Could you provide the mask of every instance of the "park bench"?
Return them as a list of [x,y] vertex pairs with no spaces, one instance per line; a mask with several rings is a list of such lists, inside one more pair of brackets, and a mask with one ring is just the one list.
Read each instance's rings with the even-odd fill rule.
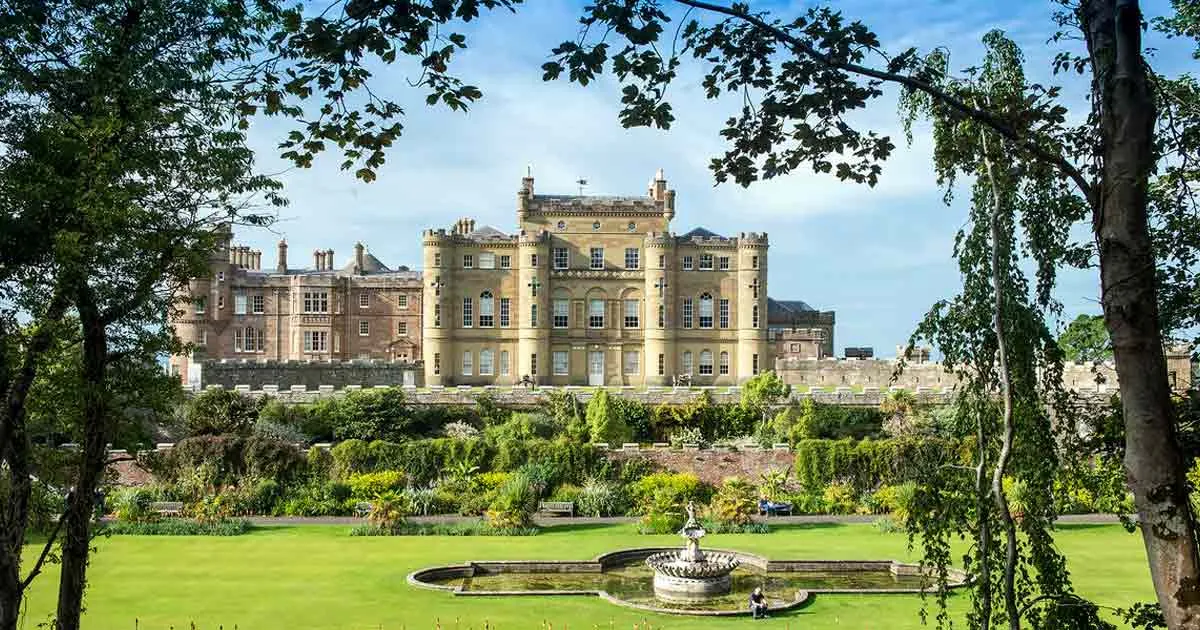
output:
[[760,515],[769,516],[777,516],[784,515],[791,516],[793,507],[791,503],[778,503],[764,500],[759,502],[759,511]]
[[178,501],[162,501],[158,502],[151,502],[149,505],[149,510],[156,513],[161,516],[181,516],[183,508],[183,503]]
[[574,516],[574,503],[570,501],[564,502],[540,502],[539,507],[539,512],[557,515]]
[[369,502],[362,501],[355,504],[354,509],[356,516],[361,517],[366,517],[370,513],[374,506]]

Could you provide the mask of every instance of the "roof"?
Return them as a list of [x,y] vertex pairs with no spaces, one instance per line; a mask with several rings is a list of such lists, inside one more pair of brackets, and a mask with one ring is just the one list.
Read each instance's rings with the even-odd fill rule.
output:
[[692,239],[694,238],[709,239],[715,238],[720,239],[726,238],[703,227],[697,227],[679,237],[685,239]]
[[817,310],[801,300],[777,300],[768,297],[768,317],[776,315],[785,316],[802,312],[813,312]]
[[475,240],[502,239],[509,239],[511,237],[498,229],[491,226],[483,226],[468,234],[467,237]]
[[[364,253],[363,273],[382,273],[392,271],[382,263],[379,259],[369,252]],[[353,255],[348,262],[342,267],[342,271],[348,273],[353,273],[357,264]]]

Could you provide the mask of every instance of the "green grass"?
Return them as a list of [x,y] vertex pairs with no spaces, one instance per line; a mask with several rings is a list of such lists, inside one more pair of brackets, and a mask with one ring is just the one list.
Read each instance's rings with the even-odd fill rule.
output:
[[[440,619],[442,630],[482,628],[485,620],[495,629],[543,629],[543,619],[562,629],[629,628],[645,619],[655,628],[740,628],[752,623],[757,627],[811,629],[920,629],[918,595],[821,595],[803,610],[756,623],[744,618],[712,619],[652,615],[616,607],[593,597],[457,597],[406,585],[405,575],[420,567],[479,559],[585,559],[623,547],[677,544],[677,536],[640,536],[628,525],[554,526],[535,537],[350,537],[349,527],[307,526],[260,528],[238,537],[159,537],[123,536],[97,540],[98,549],[90,568],[84,627],[107,630],[138,629],[188,628],[193,621],[198,629],[281,630],[287,629],[432,630]],[[1065,525],[1057,539],[1069,558],[1078,591],[1102,604],[1116,607],[1154,598],[1139,537],[1113,525]],[[709,546],[740,549],[779,558],[850,559],[909,559],[903,534],[881,534],[868,525],[780,526],[767,535],[713,535],[704,540]],[[30,597],[24,627],[33,628],[51,612],[58,577],[53,569],[37,579]],[[967,603],[966,597],[955,597],[952,604],[960,611]]]

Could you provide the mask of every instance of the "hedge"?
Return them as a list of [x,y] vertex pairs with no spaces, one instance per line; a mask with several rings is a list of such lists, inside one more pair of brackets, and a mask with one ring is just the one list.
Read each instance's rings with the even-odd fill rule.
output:
[[955,440],[923,437],[856,441],[849,439],[838,440],[808,439],[799,441],[796,446],[796,476],[807,491],[818,491],[834,481],[843,481],[852,485],[857,492],[870,491],[882,485],[894,485],[929,477],[934,469],[947,464],[970,465],[972,443]]

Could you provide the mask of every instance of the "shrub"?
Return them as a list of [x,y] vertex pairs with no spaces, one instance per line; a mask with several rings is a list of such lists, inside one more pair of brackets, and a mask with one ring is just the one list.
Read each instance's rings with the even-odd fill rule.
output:
[[397,492],[403,489],[405,477],[401,471],[380,471],[371,473],[359,473],[350,475],[346,482],[350,489],[350,496],[355,499],[362,500],[368,500],[389,492]]
[[463,422],[452,422],[445,425],[443,432],[446,437],[454,439],[470,439],[478,437],[480,434],[479,430],[470,424]]
[[388,440],[397,442],[414,435],[414,417],[407,405],[403,391],[397,387],[390,387],[348,392],[337,407],[336,420],[333,433],[336,439]]
[[704,502],[708,490],[705,486],[693,473],[682,473],[660,472],[647,475],[631,485],[630,491],[635,502],[643,512],[654,502],[663,501],[668,501],[681,507],[689,501]]
[[535,481],[522,474],[513,474],[499,491],[487,510],[488,521],[493,526],[501,529],[530,527],[533,523],[533,516],[537,508],[539,497],[535,487]]
[[253,527],[246,519],[232,519],[208,522],[203,522],[187,519],[170,518],[153,521],[127,522],[121,521],[107,523],[102,526],[101,533],[112,535],[185,536],[232,536],[244,534]]
[[643,516],[639,523],[638,532],[645,534],[662,534],[673,533],[681,529],[685,522],[684,508],[677,495],[667,488],[660,488],[642,506]]
[[253,427],[253,434],[255,437],[289,443],[305,443],[309,441],[309,437],[298,429],[292,426],[275,422],[265,421],[260,419]]
[[674,431],[669,438],[671,445],[676,448],[689,444],[705,447],[708,445],[698,427],[682,427]]
[[853,489],[849,484],[842,482],[833,482],[826,487],[822,494],[822,500],[825,511],[830,514],[849,514],[853,513],[855,508],[854,493]]
[[276,511],[277,504],[282,496],[282,489],[279,483],[272,479],[259,479],[250,481],[250,495],[249,499],[250,513],[264,515],[273,515]]
[[592,443],[607,443],[611,445],[619,445],[631,439],[631,433],[623,418],[617,413],[617,407],[610,403],[610,398],[607,391],[602,388],[597,388],[592,398],[587,405],[586,418]]
[[378,529],[393,531],[403,526],[407,518],[412,512],[412,504],[408,497],[401,493],[388,491],[374,497],[371,502],[371,507],[367,517],[368,523]]
[[282,512],[289,516],[322,516],[345,515],[352,513],[354,501],[350,498],[350,488],[346,483],[324,481],[319,479],[315,479],[307,483],[296,487],[283,499]]
[[555,489],[553,493],[550,494],[549,501],[578,503],[579,498],[582,494],[582,490],[579,486],[572,484],[562,484]]
[[497,471],[492,471],[480,474],[475,478],[475,482],[483,492],[487,492],[499,489],[507,483],[513,473]]
[[756,490],[754,486],[748,482],[737,477],[732,477],[724,480],[713,497],[710,507],[710,512],[715,521],[737,525],[744,525],[751,522],[753,517],[757,512]]
[[938,469],[948,463],[962,463],[971,456],[965,444],[959,441],[935,438],[900,438],[883,440],[802,440],[796,444],[796,476],[806,490],[819,491],[834,480],[845,480],[852,484],[857,494],[888,484],[897,484],[929,478]]
[[418,488],[411,488],[405,491],[405,495],[409,500],[413,514],[427,515],[439,513],[442,506],[441,497],[437,489],[432,486],[427,486]]
[[354,528],[350,531],[350,536],[529,536],[536,535],[541,531],[536,527],[512,528],[498,528],[485,521],[474,521],[458,523],[416,523],[409,521],[394,529],[381,528],[370,525],[361,525]]
[[155,497],[149,489],[138,487],[120,489],[112,499],[115,515],[118,521],[129,523],[145,522],[157,519],[158,515],[150,511],[150,504],[155,501]]
[[266,400],[253,398],[236,391],[221,389],[210,389],[194,396],[187,405],[185,412],[185,430],[189,436],[234,434],[239,435],[248,435],[257,420],[261,408]]
[[[306,458],[293,444],[265,438],[230,435],[204,435],[181,440],[169,451],[154,459],[152,466],[155,475],[167,481],[210,487],[239,484],[244,477],[271,478],[284,483],[299,476],[306,468]],[[195,488],[195,495],[208,493],[206,488]]]
[[618,515],[624,513],[627,509],[627,501],[625,495],[620,486],[615,483],[601,479],[589,478],[580,490],[577,502],[577,510],[581,515],[597,517]]

